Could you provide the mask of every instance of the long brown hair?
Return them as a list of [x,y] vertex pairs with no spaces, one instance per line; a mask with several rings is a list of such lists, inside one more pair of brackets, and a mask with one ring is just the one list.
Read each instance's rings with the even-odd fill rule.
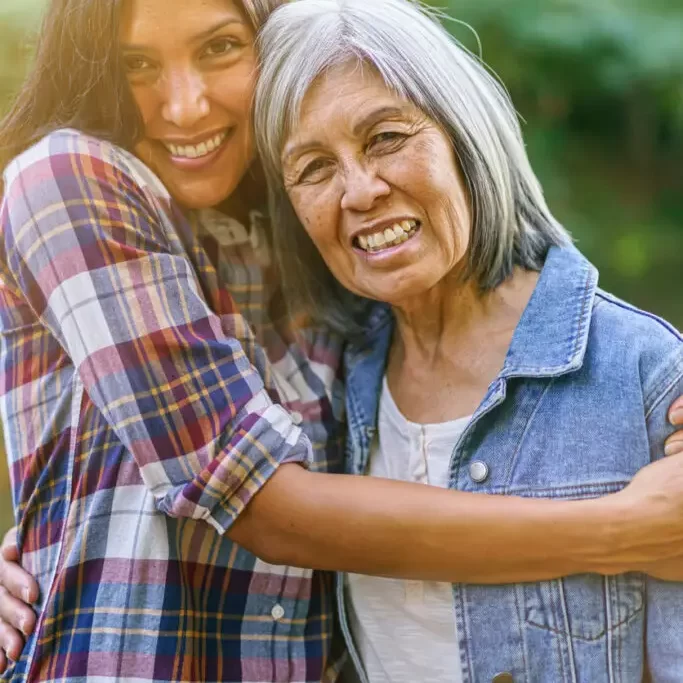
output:
[[[120,61],[118,39],[122,0],[51,0],[46,10],[39,35],[34,62],[11,108],[0,124],[0,173],[13,158],[52,131],[62,128],[74,128],[130,149],[142,132],[141,119],[132,98]],[[239,0],[243,10],[257,31],[282,0]]]

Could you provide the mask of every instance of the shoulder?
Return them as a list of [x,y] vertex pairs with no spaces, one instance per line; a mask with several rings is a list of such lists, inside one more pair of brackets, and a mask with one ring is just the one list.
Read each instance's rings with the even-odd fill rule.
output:
[[68,222],[74,227],[104,216],[103,227],[114,218],[120,222],[152,227],[157,221],[159,208],[170,204],[170,198],[163,184],[144,164],[128,151],[108,141],[71,129],[62,129],[50,133],[10,162],[3,175],[4,189],[0,211],[0,223],[6,240],[16,241],[21,233],[25,239],[31,240]]
[[107,188],[114,194],[120,193],[138,195],[146,191],[156,195],[167,195],[165,188],[149,168],[128,151],[110,142],[73,129],[61,129],[50,133],[10,162],[3,173],[4,199],[10,210],[19,208],[28,197],[35,210],[58,201],[64,202],[85,197],[94,187]]
[[12,187],[18,179],[34,174],[37,178],[54,177],[104,172],[103,164],[113,167],[127,173],[131,167],[132,155],[112,143],[72,129],[61,129],[50,133],[12,160],[4,171],[5,187]]
[[62,273],[84,266],[85,255],[90,259],[88,267],[101,261],[101,254],[133,246],[139,250],[167,252],[170,231],[175,227],[169,218],[172,202],[161,182],[132,154],[110,142],[69,129],[52,132],[13,160],[4,173],[5,188],[0,207],[0,263],[8,266],[17,277],[27,269],[47,274],[46,265],[61,257]]
[[683,380],[683,335],[672,324],[653,314],[638,308],[602,290],[597,289],[591,324],[591,339],[611,356],[613,361],[636,369],[642,386],[646,407],[650,408],[664,394]]

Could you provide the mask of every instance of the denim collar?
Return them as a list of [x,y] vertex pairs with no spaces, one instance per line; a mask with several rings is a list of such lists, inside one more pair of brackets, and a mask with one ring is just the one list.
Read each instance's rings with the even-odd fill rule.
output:
[[500,377],[547,377],[558,376],[578,369],[582,366],[587,346],[591,317],[598,281],[597,271],[575,247],[551,247],[537,284],[516,329]]

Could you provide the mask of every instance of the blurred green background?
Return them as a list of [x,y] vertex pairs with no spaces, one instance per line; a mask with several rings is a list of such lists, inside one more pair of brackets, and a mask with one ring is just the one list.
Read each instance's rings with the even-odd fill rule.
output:
[[[683,329],[683,79],[683,2],[677,0],[515,0],[443,0],[432,3],[476,30],[486,62],[507,85],[522,119],[531,160],[545,187],[550,206],[576,238],[578,245],[601,270],[601,285],[628,300],[662,315]],[[19,86],[30,56],[42,0],[0,0],[0,111]],[[5,468],[0,466],[0,530],[10,524],[10,505]],[[478,41],[470,28],[456,22],[447,22],[452,31],[470,50],[479,53]]]

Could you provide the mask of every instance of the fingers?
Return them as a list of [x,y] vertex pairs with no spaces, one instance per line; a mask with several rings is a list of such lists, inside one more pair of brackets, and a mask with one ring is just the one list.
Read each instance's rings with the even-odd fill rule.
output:
[[682,429],[682,430],[671,435],[667,440],[665,444],[665,454],[669,456],[683,453],[683,395],[673,403],[669,410],[669,419],[671,424]]
[[670,436],[668,440],[665,443],[665,455],[670,456],[679,454],[683,454],[683,433],[677,432]]
[[4,586],[0,586],[0,621],[4,622],[6,630],[13,628],[18,634],[29,635],[34,629],[36,620],[36,616],[33,610],[26,604],[20,600],[12,596]]
[[[12,529],[5,536],[0,554],[0,586],[4,588],[15,598],[29,604],[37,601],[39,596],[39,588],[37,582],[18,564],[19,554],[16,544],[16,529]],[[0,617],[2,617],[2,609],[5,601],[0,597]]]
[[19,559],[15,528],[6,533],[0,550],[0,675],[7,669],[11,660],[16,661],[20,656],[24,643],[23,635],[29,635],[35,627],[36,619],[35,613],[26,603],[35,602],[38,598],[38,586],[34,579],[24,571],[18,563]]
[[17,631],[3,621],[0,620],[0,651],[4,651],[7,657],[15,662],[19,657],[23,647],[23,639]]
[[673,403],[669,411],[669,418],[672,425],[680,427],[683,427],[683,396],[681,396]]
[[17,530],[15,526],[5,534],[0,551],[0,557],[9,562],[19,562],[19,550],[17,544]]
[[17,543],[17,528],[13,527],[7,531],[3,539],[2,544],[0,547],[0,556],[7,561],[12,562],[17,562],[19,559],[19,551]]

